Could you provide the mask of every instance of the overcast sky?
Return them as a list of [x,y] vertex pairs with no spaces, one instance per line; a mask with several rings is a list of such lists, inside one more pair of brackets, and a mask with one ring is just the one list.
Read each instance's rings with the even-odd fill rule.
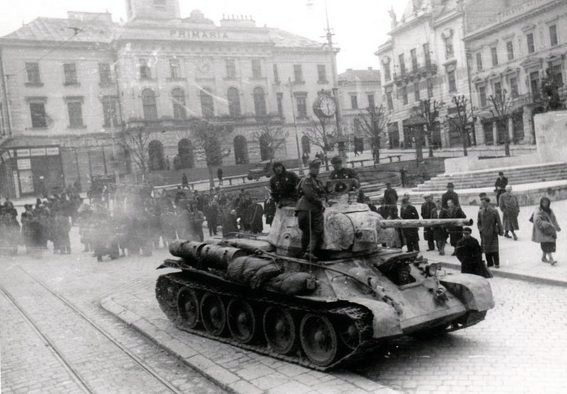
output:
[[[393,5],[399,16],[408,0],[328,0],[329,18],[335,33],[335,42],[341,49],[338,59],[339,72],[349,68],[364,68],[371,67],[378,68],[378,59],[374,54],[379,44],[386,39],[390,24],[390,20],[387,10]],[[180,0],[181,16],[188,16],[193,9],[200,9],[217,24],[224,14],[252,15],[259,26],[267,25],[271,27],[276,27],[317,40],[322,41],[325,27],[325,13],[324,0]],[[126,20],[126,11],[125,0],[0,0],[0,37],[19,28],[23,23],[27,23],[40,16],[49,17],[66,17],[66,11],[111,12],[115,21]]]

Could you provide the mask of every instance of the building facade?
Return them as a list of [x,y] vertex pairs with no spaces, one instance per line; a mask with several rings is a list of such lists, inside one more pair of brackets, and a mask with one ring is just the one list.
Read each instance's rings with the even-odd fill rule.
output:
[[[560,99],[566,100],[567,92],[563,86],[567,76],[565,62],[567,51],[567,2],[559,0],[518,0],[496,1],[480,0],[468,4],[466,8],[466,30],[465,43],[470,54],[470,62],[473,102],[478,111],[476,130],[479,142],[489,145],[502,144],[507,140],[513,143],[534,143],[533,116],[544,110],[545,103],[542,97],[542,82],[547,78],[553,80],[559,88]],[[494,117],[494,105],[491,98],[500,97],[500,103],[506,105],[507,119]],[[487,8],[491,10],[490,16],[486,12]]]
[[365,70],[360,70],[348,69],[344,72],[338,75],[340,105],[342,112],[342,123],[344,132],[349,140],[349,144],[355,152],[361,152],[366,149],[370,149],[369,138],[364,129],[362,117],[369,118],[368,110],[382,105],[382,93],[380,72],[370,67]]
[[219,139],[223,167],[269,159],[273,155],[261,138],[266,129],[273,130],[273,137],[278,140],[275,158],[295,158],[310,148],[300,132],[313,118],[312,105],[319,91],[333,89],[331,72],[336,51],[324,47],[319,43],[275,28],[257,27],[252,17],[224,17],[218,26],[197,10],[186,18],[180,17],[178,0],[127,0],[128,21],[121,25],[113,22],[109,14],[70,12],[67,19],[38,18],[0,40],[2,82],[0,100],[1,183],[5,185],[0,193],[16,196],[32,194],[77,182],[88,188],[89,180],[98,175],[126,174],[133,169],[132,150],[124,149],[124,135],[140,131],[146,136],[139,153],[145,155],[149,171],[206,167],[205,150],[190,127],[195,119],[205,119],[211,123],[229,126]]

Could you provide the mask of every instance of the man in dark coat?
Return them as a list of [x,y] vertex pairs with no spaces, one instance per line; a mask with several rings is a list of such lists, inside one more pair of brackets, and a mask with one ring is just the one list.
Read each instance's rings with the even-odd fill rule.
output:
[[508,184],[508,179],[505,177],[503,172],[499,172],[499,175],[495,182],[495,190],[494,190],[496,194],[496,204],[499,205],[499,201],[501,194],[502,194],[506,191],[506,187]]
[[317,260],[317,254],[323,241],[324,223],[323,213],[325,208],[323,203],[326,199],[325,185],[317,178],[321,165],[321,161],[317,159],[312,161],[309,166],[309,175],[301,180],[298,187],[299,193],[301,196],[296,207],[299,228],[302,232],[302,237],[301,241],[303,254],[303,258],[311,260]]
[[263,214],[264,212],[262,206],[253,198],[250,204],[247,208],[245,212],[245,220],[248,225],[248,230],[255,234],[261,233],[263,230]]
[[298,198],[297,193],[297,185],[299,181],[299,177],[293,172],[287,171],[284,165],[280,162],[275,162],[272,167],[274,174],[270,180],[271,197],[278,206],[294,205],[297,201]]
[[[354,180],[353,189],[358,189],[360,185],[359,182],[359,177],[353,169],[345,168],[343,166],[343,160],[340,156],[336,156],[331,159],[331,163],[334,169],[329,176],[329,180],[350,179]],[[341,192],[345,191],[340,189],[338,190],[333,190],[336,192]]]
[[447,192],[445,192],[442,196],[441,200],[443,208],[447,209],[448,207],[447,201],[451,199],[456,206],[460,206],[458,194],[454,191],[454,184],[450,182],[447,185]]
[[499,268],[499,243],[498,236],[503,236],[503,229],[499,213],[495,208],[490,205],[490,199],[487,197],[483,197],[482,200],[478,215],[477,223],[481,237],[481,243],[486,259],[488,267],[492,267]]
[[[449,199],[447,202],[448,207],[447,210],[447,217],[453,219],[465,219],[466,215],[459,206],[455,205],[454,201]],[[463,226],[448,226],[449,240],[451,246],[455,248],[458,242],[462,237]],[[454,251],[452,255],[456,255]]]
[[[419,251],[419,241],[418,228],[416,227],[414,228],[403,228],[402,233],[404,237],[408,252],[415,251]],[[409,198],[403,197],[401,204],[400,215],[401,219],[419,219],[419,215],[415,207],[410,204]]]
[[[433,236],[439,252],[439,255],[445,255],[445,247],[448,234],[445,226],[433,226]],[[436,208],[432,211],[431,216],[432,219],[447,219],[447,210],[442,207],[442,201],[438,199],[436,202]]]
[[384,197],[383,195],[385,205],[390,211],[390,215],[387,215],[393,217],[397,216],[397,206],[398,196],[396,190],[392,188],[390,183],[386,183],[386,189],[384,192]]
[[492,276],[482,259],[482,249],[478,241],[471,236],[472,230],[468,227],[463,229],[463,238],[458,241],[456,248],[456,255],[461,263],[461,272],[471,274],[482,276],[486,278],[491,278]]
[[[421,207],[421,215],[423,219],[432,219],[432,212],[436,210],[436,206],[432,199],[431,195],[424,196],[425,200]],[[428,251],[432,251],[435,250],[434,235],[434,230],[430,227],[424,227],[424,238],[428,243]]]

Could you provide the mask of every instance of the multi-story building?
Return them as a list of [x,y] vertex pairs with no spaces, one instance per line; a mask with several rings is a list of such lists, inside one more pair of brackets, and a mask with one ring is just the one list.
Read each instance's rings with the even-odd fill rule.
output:
[[295,117],[304,151],[309,149],[308,141],[300,135],[302,128],[313,116],[311,104],[320,90],[331,90],[333,63],[337,52],[316,42],[275,28],[257,27],[251,17],[226,17],[217,25],[196,10],[187,18],[180,17],[178,0],[127,0],[128,20],[124,25],[113,23],[110,14],[70,12],[67,19],[39,18],[0,39],[0,158],[0,193],[19,196],[78,182],[85,187],[93,176],[128,172],[133,165],[120,143],[123,133],[143,130],[147,139],[141,145],[151,171],[207,166],[204,151],[191,128],[193,118],[204,118],[211,122],[230,126],[219,142],[223,151],[222,166],[246,163],[268,158],[269,154],[258,133],[264,124],[284,130],[276,138],[285,139],[275,154],[275,158],[289,158],[301,156],[296,141],[294,123]]
[[345,135],[350,139],[355,151],[361,152],[365,149],[369,149],[367,132],[365,133],[360,116],[368,117],[368,109],[378,107],[382,104],[382,96],[380,72],[370,67],[365,70],[357,70],[349,69],[338,75],[340,106],[342,110],[342,124]]
[[442,103],[439,126],[432,134],[431,142],[436,146],[450,147],[462,145],[460,133],[441,121],[452,112],[452,97],[462,95],[469,96],[468,73],[465,49],[463,39],[463,30],[464,17],[462,0],[410,0],[399,22],[392,10],[392,27],[389,33],[390,39],[379,47],[376,53],[379,59],[383,80],[384,104],[390,112],[390,122],[388,126],[389,144],[390,148],[401,147],[412,147],[414,143],[413,121],[422,99],[436,100]]
[[[558,86],[562,86],[566,77],[565,56],[567,52],[567,2],[560,0],[477,0],[466,5],[466,29],[465,42],[470,55],[470,62],[473,104],[478,108],[477,125],[477,141],[488,145],[504,143],[507,139],[513,143],[534,143],[533,116],[544,109],[541,94],[542,80],[547,77],[547,71]],[[506,120],[495,118],[492,98],[500,97],[497,103],[505,105],[506,111],[510,116]],[[558,89],[563,99],[567,98],[565,87]]]

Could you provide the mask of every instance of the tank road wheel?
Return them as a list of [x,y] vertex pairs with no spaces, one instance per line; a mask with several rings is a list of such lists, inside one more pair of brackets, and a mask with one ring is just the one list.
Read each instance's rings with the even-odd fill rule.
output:
[[186,288],[182,288],[178,294],[177,301],[178,313],[182,320],[182,324],[192,329],[196,327],[199,321],[199,305],[197,297],[194,291],[190,289]]
[[241,343],[248,344],[255,338],[257,324],[255,315],[253,310],[249,303],[243,300],[233,299],[229,302],[227,309],[228,323],[229,331],[234,339]]
[[225,307],[221,298],[217,295],[210,293],[205,293],[201,300],[201,305],[200,309],[202,322],[207,332],[215,336],[220,336],[223,332],[226,326],[226,314]]
[[357,348],[360,342],[360,335],[359,330],[354,322],[350,320],[341,325],[339,332],[339,336],[342,342],[348,349],[353,350]]
[[290,353],[294,350],[296,342],[296,327],[293,318],[289,312],[289,311],[276,307],[269,307],[264,314],[263,319],[263,327],[265,339],[272,350],[279,354],[285,355]]
[[330,365],[336,358],[338,349],[337,334],[332,324],[328,318],[324,316],[320,316],[312,314],[307,314],[302,319],[300,326],[300,339],[303,350],[311,362],[319,366],[324,367]]

